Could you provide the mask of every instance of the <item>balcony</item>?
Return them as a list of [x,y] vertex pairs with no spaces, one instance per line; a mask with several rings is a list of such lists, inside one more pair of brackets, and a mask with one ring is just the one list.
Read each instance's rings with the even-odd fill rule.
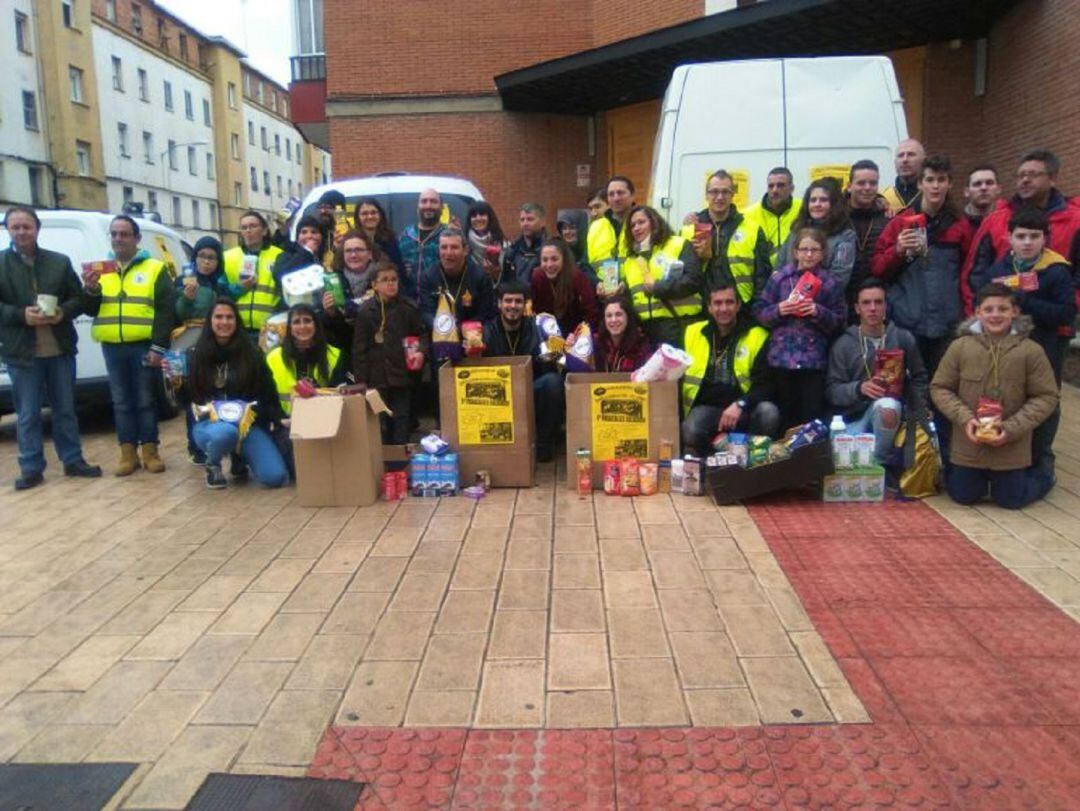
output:
[[309,54],[307,55],[294,56],[290,58],[291,66],[291,78],[292,82],[319,80],[324,81],[326,77],[325,54]]
[[291,73],[292,79],[289,87],[290,105],[290,116],[293,122],[308,140],[325,149],[329,150],[329,133],[326,114],[326,75],[324,54],[311,54],[291,57]]

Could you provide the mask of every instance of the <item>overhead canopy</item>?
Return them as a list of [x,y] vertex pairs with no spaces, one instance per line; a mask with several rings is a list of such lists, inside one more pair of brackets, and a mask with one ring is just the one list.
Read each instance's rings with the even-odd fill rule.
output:
[[714,14],[616,43],[499,75],[494,79],[506,110],[582,115],[662,97],[674,69],[681,64],[739,59],[874,54],[941,41],[985,37],[994,21],[1021,0],[762,0],[754,5]]

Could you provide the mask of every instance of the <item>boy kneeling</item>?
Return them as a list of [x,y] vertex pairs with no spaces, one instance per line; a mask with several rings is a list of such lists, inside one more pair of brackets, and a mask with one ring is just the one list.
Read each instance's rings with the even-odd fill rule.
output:
[[977,293],[976,318],[961,325],[958,338],[948,347],[930,387],[933,401],[953,425],[951,445],[951,468],[947,476],[947,491],[960,504],[975,504],[985,496],[988,489],[995,504],[1008,509],[1020,509],[1043,497],[1054,485],[1054,476],[1031,466],[1031,432],[1055,411],[1059,398],[1053,370],[1041,346],[1026,337],[1031,328],[1030,319],[1020,318],[1016,295],[1002,283],[988,283]]

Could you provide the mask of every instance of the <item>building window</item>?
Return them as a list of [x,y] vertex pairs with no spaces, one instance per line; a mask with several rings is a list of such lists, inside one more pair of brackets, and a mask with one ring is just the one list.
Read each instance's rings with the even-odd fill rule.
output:
[[283,180],[281,175],[277,175],[276,179],[277,195],[282,198],[283,195]]
[[275,148],[275,152],[277,156],[281,156],[281,137],[279,133],[274,135]]
[[250,74],[246,73],[243,76],[243,81],[244,95],[249,98],[252,96],[251,79]]
[[173,195],[172,198],[173,220],[175,225],[182,225],[182,220],[181,197]]
[[130,156],[128,145],[128,128],[126,124],[118,121],[117,130],[120,156],[124,158],[129,158]]
[[149,189],[147,193],[148,199],[148,210],[154,212],[158,211],[158,203],[157,192]]
[[149,102],[149,94],[148,75],[145,69],[139,68],[137,71],[138,91],[140,100],[144,102]]
[[179,52],[182,60],[187,61],[188,59],[188,40],[185,34],[181,33],[178,37]]
[[208,205],[209,210],[210,228],[213,229],[215,228],[217,221],[217,205],[211,201]]
[[261,80],[256,82],[256,97],[259,104],[262,105],[264,104],[264,88]]
[[132,3],[131,8],[131,17],[132,29],[136,35],[141,37],[143,33],[142,13],[141,8],[139,5]]
[[111,56],[112,74],[112,83],[113,89],[120,92],[124,92],[122,69],[122,61],[120,57],[116,56]]
[[238,207],[242,205],[243,196],[242,193],[242,183],[238,182],[234,182],[233,189],[233,205]]
[[302,182],[298,181],[297,184],[297,194],[296,196],[302,199],[304,194],[304,187]]
[[248,124],[248,137],[250,146],[255,144],[255,131],[253,122],[249,121]]
[[106,17],[108,21],[115,24],[117,21],[116,0],[106,0],[105,9],[106,7]]
[[24,126],[27,130],[37,131],[39,128],[35,93],[31,91],[22,91]]
[[144,155],[144,160],[146,164],[154,164],[154,157],[153,136],[151,132],[147,131],[142,131],[142,139]]
[[231,157],[235,160],[240,160],[240,139],[237,133],[231,133],[230,143]]
[[42,169],[38,166],[28,166],[28,176],[31,198],[31,204],[35,206],[42,206],[44,202],[43,196],[41,191],[42,185]]
[[32,53],[30,41],[29,22],[28,16],[17,11],[15,13],[15,26],[16,42],[18,50],[24,54],[28,54]]
[[270,175],[268,171],[264,170],[263,175],[263,187],[266,194],[269,195],[271,194]]
[[62,12],[62,20],[65,27],[70,28],[75,28],[75,10],[74,6],[75,0],[61,0]]
[[123,203],[126,205],[131,203],[134,199],[134,192],[133,187],[129,186],[124,186],[122,189],[122,193]]
[[164,98],[164,106],[166,111],[173,111],[173,104],[172,87],[171,82],[166,80],[163,82]]
[[294,182],[292,178],[287,179],[287,192],[289,197],[293,197],[293,192]]
[[292,158],[292,144],[290,138],[286,137],[285,141],[286,147],[286,156],[287,160],[291,162]]
[[264,151],[269,151],[268,131],[266,127],[261,127],[260,130],[261,146]]
[[161,49],[167,52],[168,50],[168,39],[165,20],[159,16],[156,20],[158,38]]
[[70,97],[72,102],[83,103],[84,96],[83,87],[83,70],[74,66],[69,66],[69,81]]
[[206,155],[206,174],[207,178],[213,180],[215,177],[215,163],[213,154],[208,152]]
[[212,127],[211,106],[208,99],[202,99],[203,117],[205,126]]
[[187,159],[189,174],[193,176],[197,174],[197,169],[196,165],[197,161],[196,149],[195,146],[187,146]]
[[189,120],[194,121],[194,113],[193,98],[191,92],[187,90],[184,91],[185,117]]
[[81,176],[89,176],[92,170],[91,163],[91,146],[88,142],[80,141],[76,141],[76,161],[77,173]]
[[176,143],[174,139],[169,139],[167,147],[168,161],[169,169],[173,171],[177,171]]
[[283,96],[281,101],[282,115],[283,117],[288,118],[289,114],[288,100]]
[[200,206],[198,200],[192,200],[192,220],[194,228],[201,228],[200,219]]
[[228,104],[231,109],[237,109],[236,91],[236,87],[235,83],[229,82],[227,86],[227,94]]
[[301,149],[301,145],[298,141],[295,152],[297,165],[302,165]]
[[250,169],[250,178],[251,186],[252,190],[257,192],[259,188],[258,183],[258,174],[256,169],[253,165]]

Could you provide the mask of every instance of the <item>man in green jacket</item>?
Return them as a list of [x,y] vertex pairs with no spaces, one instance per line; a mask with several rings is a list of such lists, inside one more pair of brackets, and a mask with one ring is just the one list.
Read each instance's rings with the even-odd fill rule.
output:
[[7,211],[3,221],[12,243],[0,256],[0,357],[8,367],[17,419],[18,458],[21,474],[15,481],[15,490],[26,490],[44,482],[45,461],[41,413],[47,391],[55,449],[67,476],[100,477],[101,467],[88,465],[83,456],[74,402],[75,360],[77,337],[73,322],[80,310],[81,285],[67,256],[37,246],[40,221],[33,208],[16,205]]

